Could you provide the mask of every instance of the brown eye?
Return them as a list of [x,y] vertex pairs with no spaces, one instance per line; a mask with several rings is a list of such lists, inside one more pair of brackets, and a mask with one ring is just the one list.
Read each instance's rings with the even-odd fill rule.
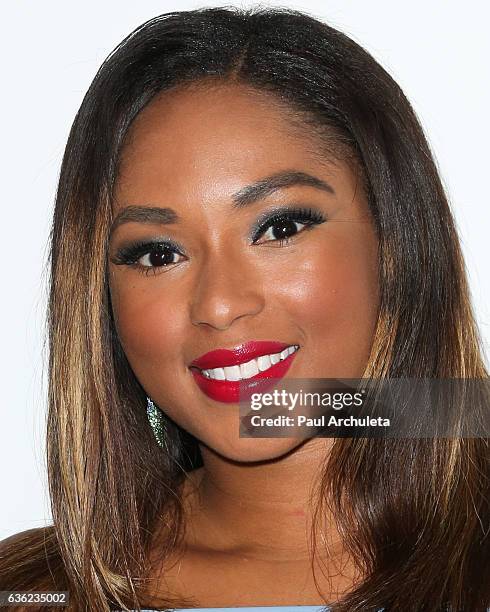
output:
[[138,260],[143,267],[157,267],[166,266],[171,264],[178,263],[181,254],[177,252],[171,247],[168,245],[164,245],[161,247],[156,247],[151,249],[148,253],[144,255]]
[[267,239],[263,241],[276,240],[280,240],[278,241],[286,240],[300,231],[305,224],[285,218],[274,222],[263,235]]
[[326,221],[326,217],[319,211],[309,208],[286,208],[282,210],[275,210],[267,215],[265,219],[258,221],[253,229],[251,238],[253,243],[257,244],[269,242],[277,242],[279,246],[288,242],[288,240],[304,230],[309,229]]
[[140,241],[120,248],[112,259],[112,262],[117,265],[123,265],[131,267],[145,274],[156,273],[177,264],[186,259],[182,252],[182,247],[170,240],[164,241]]

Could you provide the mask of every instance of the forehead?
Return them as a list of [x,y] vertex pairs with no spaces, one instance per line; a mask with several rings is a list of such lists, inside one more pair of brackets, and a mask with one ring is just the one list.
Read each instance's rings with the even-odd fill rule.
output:
[[215,199],[236,191],[245,184],[286,169],[307,170],[332,169],[335,165],[325,143],[311,127],[304,124],[288,105],[273,95],[239,84],[198,84],[179,87],[156,96],[136,117],[126,137],[120,160],[118,180],[116,184],[116,202],[144,193],[147,198],[160,196],[163,189],[170,196],[175,195],[182,199],[195,196],[198,189],[202,204],[204,198]]
[[294,137],[314,140],[314,130],[301,123],[291,107],[275,95],[241,84],[220,82],[209,80],[179,86],[171,90],[159,94],[139,113],[129,130],[125,149],[127,154],[129,148],[159,139],[161,144],[167,140],[170,144],[174,137],[180,136],[183,140],[179,142],[181,148],[205,137],[216,143],[231,139],[238,140],[247,139],[247,133],[266,130],[262,137],[290,138]]

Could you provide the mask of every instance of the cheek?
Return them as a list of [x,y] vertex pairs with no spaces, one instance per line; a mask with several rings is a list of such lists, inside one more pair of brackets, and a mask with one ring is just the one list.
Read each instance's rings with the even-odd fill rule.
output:
[[[157,372],[175,365],[175,347],[181,346],[185,317],[185,313],[178,296],[167,294],[163,291],[148,290],[142,289],[141,284],[132,288],[128,282],[128,286],[119,287],[115,286],[111,288],[111,294],[117,330],[123,348],[133,370],[143,385],[152,376],[152,372]],[[155,278],[147,281],[150,285],[152,280],[157,284],[160,280]]]
[[376,273],[361,249],[350,248],[346,241],[342,241],[342,249],[337,250],[334,244],[325,249],[323,259],[315,261],[316,268],[320,273],[311,275],[309,298],[311,317],[322,321],[324,325],[329,325],[329,319],[332,323],[360,327],[365,327],[366,318],[371,314],[376,291]]
[[289,316],[301,329],[304,343],[308,348],[309,362],[308,367],[311,376],[360,377],[369,354],[378,311],[377,249],[375,238],[360,227],[347,233],[345,228],[330,232],[328,237],[304,250],[297,264],[289,269],[280,292],[280,299]]

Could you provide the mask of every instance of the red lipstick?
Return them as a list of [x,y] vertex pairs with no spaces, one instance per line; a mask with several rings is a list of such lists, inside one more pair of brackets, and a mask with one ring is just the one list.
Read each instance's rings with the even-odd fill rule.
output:
[[[250,341],[231,349],[219,349],[208,352],[193,361],[189,367],[199,388],[209,397],[217,401],[228,403],[236,403],[245,399],[255,392],[262,392],[273,385],[277,379],[282,378],[288,370],[297,352],[299,345],[273,341]],[[259,357],[269,355],[275,355],[282,352],[290,347],[294,347],[295,351],[271,365],[266,369],[250,377],[239,380],[220,380],[205,376],[201,371],[234,366],[239,366]]]

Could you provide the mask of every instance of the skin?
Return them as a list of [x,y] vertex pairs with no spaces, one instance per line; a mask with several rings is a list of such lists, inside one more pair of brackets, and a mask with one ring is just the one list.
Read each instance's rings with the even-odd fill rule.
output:
[[[239,438],[237,405],[213,401],[200,391],[187,365],[203,353],[218,348],[232,348],[247,340],[277,340],[301,346],[286,376],[293,378],[361,378],[368,359],[378,311],[377,239],[360,182],[350,164],[319,153],[325,148],[314,135],[297,129],[286,108],[273,98],[235,83],[209,89],[195,86],[166,93],[155,98],[135,119],[122,155],[114,206],[115,217],[128,205],[171,207],[182,220],[169,225],[130,222],[116,226],[109,243],[110,294],[119,338],[133,370],[148,394],[172,419],[199,439],[204,466],[190,474],[185,484],[186,524],[185,549],[161,572],[156,590],[193,596],[200,606],[319,604],[333,600],[354,583],[354,568],[346,557],[330,516],[318,525],[331,546],[322,558],[330,578],[318,574],[319,588],[313,582],[308,536],[312,521],[310,498],[332,443],[332,439],[265,438]],[[299,204],[322,212],[328,221],[297,232],[283,247],[270,240],[271,231],[252,245],[249,231],[259,215],[272,207]],[[180,261],[147,276],[131,266],[113,263],[117,250],[134,240],[170,237],[185,248]],[[241,210],[233,209],[232,195],[252,183],[286,169],[308,173],[328,183],[335,193],[304,185],[293,185],[276,191]]]

